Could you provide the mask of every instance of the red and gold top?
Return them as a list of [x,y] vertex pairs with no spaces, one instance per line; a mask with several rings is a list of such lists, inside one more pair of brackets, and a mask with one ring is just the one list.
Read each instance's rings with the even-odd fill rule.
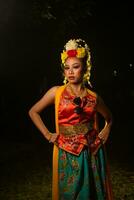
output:
[[[72,153],[76,155],[79,155],[83,148],[88,145],[92,146],[94,143],[94,145],[98,144],[99,140],[95,141],[96,136],[97,132],[94,127],[94,119],[96,112],[96,97],[97,96],[92,93],[91,94],[87,92],[86,96],[82,97],[80,103],[79,101],[79,105],[76,105],[75,101],[74,100],[76,97],[68,92],[65,87],[63,92],[60,97],[60,100],[58,110],[58,115],[59,131],[58,146],[68,152]],[[75,112],[76,108],[76,107],[80,108],[81,112],[79,113]]]

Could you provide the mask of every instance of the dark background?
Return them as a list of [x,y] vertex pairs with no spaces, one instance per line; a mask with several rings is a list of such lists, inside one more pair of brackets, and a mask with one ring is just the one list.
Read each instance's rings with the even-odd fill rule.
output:
[[[134,75],[133,50],[134,34],[133,23],[134,25],[132,4],[128,1],[123,2],[115,1],[74,1],[65,1],[57,0],[53,1],[19,0],[1,0],[0,3],[0,91],[0,141],[5,144],[18,142],[29,143],[37,143],[40,145],[45,144],[48,148],[48,143],[43,138],[39,132],[34,126],[28,116],[28,111],[33,104],[52,86],[62,84],[60,64],[60,54],[65,43],[72,38],[82,38],[87,41],[91,49],[92,60],[93,66],[91,80],[93,86],[93,90],[100,94],[112,112],[114,121],[110,137],[107,145],[110,153],[113,157],[132,162],[134,133],[133,132],[133,126],[134,120],[133,116],[134,110],[134,86],[133,81]],[[53,107],[51,107],[41,114],[50,130],[54,131],[54,118]]]

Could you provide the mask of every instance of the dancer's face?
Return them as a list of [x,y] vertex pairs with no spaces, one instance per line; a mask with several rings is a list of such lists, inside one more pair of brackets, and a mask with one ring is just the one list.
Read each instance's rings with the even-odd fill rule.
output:
[[77,83],[81,83],[83,78],[83,67],[82,63],[80,59],[76,57],[68,57],[65,62],[64,73],[65,77],[67,78],[68,82],[76,84]]

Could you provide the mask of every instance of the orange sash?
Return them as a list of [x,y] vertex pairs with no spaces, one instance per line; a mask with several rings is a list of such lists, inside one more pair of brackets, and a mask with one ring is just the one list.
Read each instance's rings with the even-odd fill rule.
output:
[[[54,146],[53,153],[53,173],[52,188],[52,200],[57,200],[59,199],[58,188],[58,148],[55,144]],[[66,86],[64,85],[65,86],[61,86],[57,89],[55,99],[55,119],[56,129],[56,133],[60,134],[59,133],[58,120],[58,107],[60,99],[60,97],[62,93]]]

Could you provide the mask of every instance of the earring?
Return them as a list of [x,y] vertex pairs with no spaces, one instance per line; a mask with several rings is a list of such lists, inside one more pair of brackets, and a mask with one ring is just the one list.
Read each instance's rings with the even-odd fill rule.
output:
[[64,85],[68,84],[67,83],[67,78],[65,76],[63,81]]

